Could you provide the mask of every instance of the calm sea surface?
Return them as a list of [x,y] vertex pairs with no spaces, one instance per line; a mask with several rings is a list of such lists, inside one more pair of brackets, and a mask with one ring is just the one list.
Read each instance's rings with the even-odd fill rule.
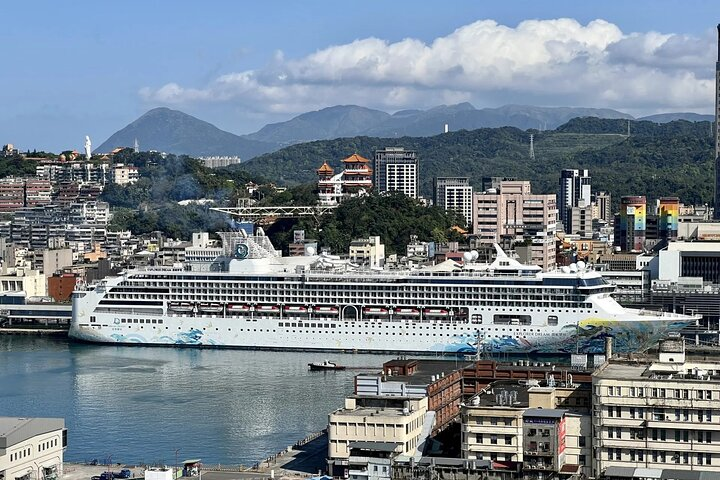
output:
[[69,444],[65,458],[69,461],[104,460],[111,455],[113,462],[175,464],[175,449],[180,449],[178,459],[201,458],[205,464],[251,464],[326,426],[328,413],[343,405],[343,398],[352,391],[355,370],[332,372],[309,372],[307,363],[327,358],[347,366],[378,367],[391,356],[373,355],[102,346],[69,343],[65,340],[23,336],[0,336],[0,416],[37,416],[64,417],[69,433]]

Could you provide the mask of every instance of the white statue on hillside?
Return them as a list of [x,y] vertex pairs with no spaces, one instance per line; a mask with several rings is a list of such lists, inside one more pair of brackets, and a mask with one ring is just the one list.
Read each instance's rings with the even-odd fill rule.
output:
[[87,160],[90,160],[91,156],[91,141],[89,136],[85,136],[85,155]]

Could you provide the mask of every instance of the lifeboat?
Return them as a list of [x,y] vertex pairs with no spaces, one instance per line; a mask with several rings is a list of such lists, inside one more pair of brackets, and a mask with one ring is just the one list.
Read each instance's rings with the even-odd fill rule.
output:
[[395,314],[400,315],[410,315],[415,316],[420,314],[419,310],[415,308],[396,308],[394,311]]
[[337,307],[331,306],[317,306],[312,309],[316,313],[326,313],[337,314],[339,310],[338,309]]
[[423,310],[423,314],[425,315],[432,316],[447,316],[449,312],[445,309],[435,308],[428,308]]
[[175,302],[167,304],[170,311],[181,313],[187,313],[192,312],[193,308],[192,304],[188,302]]
[[231,313],[246,313],[250,311],[251,311],[251,307],[249,305],[241,304],[229,304],[227,307],[228,312]]
[[285,313],[288,313],[303,314],[307,313],[308,309],[306,306],[285,306],[283,309]]
[[259,305],[255,307],[255,311],[259,313],[279,313],[280,309],[277,305]]
[[367,307],[363,308],[363,313],[367,314],[376,315],[386,315],[388,314],[388,310],[387,308],[379,307]]
[[200,303],[198,307],[198,311],[205,313],[221,313],[223,310],[223,305],[218,303]]

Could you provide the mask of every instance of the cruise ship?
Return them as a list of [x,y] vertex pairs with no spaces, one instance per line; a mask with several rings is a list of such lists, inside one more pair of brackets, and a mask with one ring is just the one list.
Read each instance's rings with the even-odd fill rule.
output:
[[497,255],[492,263],[478,263],[476,253],[467,252],[461,262],[449,260],[432,266],[412,269],[372,269],[355,265],[339,257],[313,252],[303,257],[282,257],[266,236],[221,232],[223,247],[200,263],[189,263],[176,267],[153,267],[133,269],[90,285],[79,285],[74,292],[70,336],[81,341],[122,344],[228,347],[258,349],[359,351],[366,352],[470,354],[481,352],[563,352],[602,353],[606,336],[613,337],[616,351],[637,351],[655,344],[657,340],[697,320],[697,316],[622,308],[612,297],[614,287],[582,263],[545,273],[537,266],[523,265],[496,246]]

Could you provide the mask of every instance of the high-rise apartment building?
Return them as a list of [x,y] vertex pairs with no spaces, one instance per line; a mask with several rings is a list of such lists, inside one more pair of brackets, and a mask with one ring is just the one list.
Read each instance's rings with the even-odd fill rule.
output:
[[474,193],[473,231],[479,243],[497,243],[504,239],[529,245],[531,252],[531,262],[546,269],[553,269],[555,265],[555,242],[557,207],[555,194],[546,195],[532,194],[530,181],[501,181],[498,189],[480,193]]
[[419,172],[417,155],[415,151],[405,149],[401,147],[386,147],[386,149],[375,151],[375,186],[380,194],[391,191],[396,191],[401,192],[412,198],[418,198]]
[[613,216],[611,204],[611,194],[607,192],[602,191],[595,194],[592,201],[593,211],[593,219],[601,220],[609,224],[613,221]]
[[439,207],[462,214],[465,218],[468,226],[472,226],[473,189],[469,182],[469,178],[465,177],[439,177],[435,179],[434,192],[434,203]]
[[584,169],[564,169],[561,173],[558,196],[557,198],[558,204],[559,218],[562,223],[566,233],[577,233],[572,229],[571,209],[574,207],[581,207],[590,206],[591,202],[591,178],[588,170]]

